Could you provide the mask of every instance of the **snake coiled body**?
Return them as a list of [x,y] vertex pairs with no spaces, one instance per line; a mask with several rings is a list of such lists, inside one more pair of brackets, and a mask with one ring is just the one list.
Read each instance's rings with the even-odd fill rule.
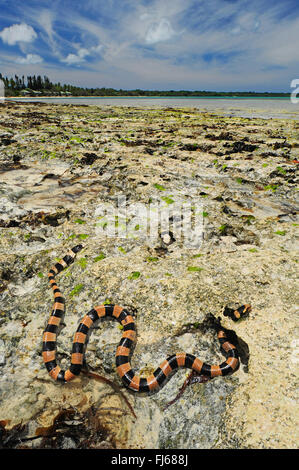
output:
[[[49,280],[54,296],[54,303],[51,314],[44,332],[42,354],[45,365],[51,377],[55,380],[67,383],[79,375],[83,364],[84,350],[87,340],[89,331],[93,324],[100,318],[109,317],[117,320],[123,326],[123,334],[116,352],[116,365],[117,371],[125,386],[136,392],[148,392],[158,389],[172,372],[181,367],[188,368],[200,375],[211,378],[218,376],[225,376],[235,371],[239,365],[239,355],[235,345],[230,343],[224,330],[219,327],[218,332],[218,338],[222,350],[228,358],[219,365],[209,365],[192,354],[181,352],[172,355],[165,359],[153,373],[147,377],[138,377],[131,367],[129,358],[136,336],[134,319],[128,311],[120,306],[108,304],[96,306],[89,311],[80,322],[73,340],[70,368],[65,371],[60,368],[56,361],[56,342],[58,329],[65,310],[65,301],[54,277],[74,261],[76,254],[82,249],[82,245],[78,245],[73,248],[57,263],[51,268],[48,274]],[[234,312],[237,318],[251,307],[246,305]]]

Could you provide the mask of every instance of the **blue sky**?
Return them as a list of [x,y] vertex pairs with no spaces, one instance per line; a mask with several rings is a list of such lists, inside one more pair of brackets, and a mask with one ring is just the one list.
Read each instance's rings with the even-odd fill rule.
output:
[[299,77],[299,0],[89,0],[46,0],[0,0],[0,71],[4,76],[46,74],[52,81],[90,87],[108,87],[128,89],[221,90],[290,91],[290,80]]

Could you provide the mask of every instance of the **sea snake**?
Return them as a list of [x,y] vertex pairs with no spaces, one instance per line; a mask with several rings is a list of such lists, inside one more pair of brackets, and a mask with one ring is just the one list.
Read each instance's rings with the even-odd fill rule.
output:
[[[76,245],[64,257],[51,268],[48,274],[50,284],[54,294],[54,303],[48,323],[43,334],[42,356],[48,372],[53,379],[62,382],[68,382],[79,375],[83,364],[84,350],[90,328],[99,318],[111,317],[117,320],[123,327],[122,337],[116,352],[116,365],[117,371],[125,386],[136,392],[148,392],[158,389],[172,372],[181,367],[192,369],[198,375],[212,378],[218,376],[225,376],[235,371],[239,364],[239,355],[235,345],[230,343],[224,330],[218,327],[218,337],[222,350],[227,356],[227,360],[219,365],[209,365],[190,353],[181,352],[168,356],[152,374],[144,378],[137,376],[132,369],[129,359],[130,352],[136,337],[135,324],[132,315],[125,309],[120,306],[109,304],[97,306],[90,310],[80,322],[73,340],[71,359],[71,364],[68,370],[62,370],[56,361],[56,341],[58,329],[65,310],[65,300],[55,280],[55,276],[74,261],[76,255],[84,246]],[[250,305],[245,305],[236,310],[226,309],[225,315],[231,314],[232,319],[237,320],[251,309]]]

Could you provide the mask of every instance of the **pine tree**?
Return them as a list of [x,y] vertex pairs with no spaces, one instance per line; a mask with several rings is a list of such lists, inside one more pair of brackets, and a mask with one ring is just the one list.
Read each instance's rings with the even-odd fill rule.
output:
[[37,88],[35,89],[39,90],[42,90],[43,88],[43,84],[42,79],[40,75],[38,75],[36,79],[36,86]]

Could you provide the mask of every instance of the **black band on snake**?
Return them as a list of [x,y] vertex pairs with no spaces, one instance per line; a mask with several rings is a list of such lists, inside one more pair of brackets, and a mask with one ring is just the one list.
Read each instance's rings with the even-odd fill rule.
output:
[[[54,294],[54,303],[48,323],[43,335],[43,345],[42,354],[45,365],[51,377],[56,381],[67,382],[79,375],[83,364],[84,349],[90,327],[99,319],[105,317],[110,317],[117,320],[123,327],[123,334],[116,352],[116,365],[117,371],[125,386],[136,392],[147,392],[155,390],[162,386],[168,376],[175,370],[181,367],[188,368],[200,375],[211,378],[218,376],[225,376],[235,371],[239,365],[239,356],[235,345],[230,343],[224,330],[219,327],[218,336],[222,351],[227,355],[227,360],[219,365],[209,365],[192,354],[184,352],[178,352],[165,359],[153,373],[147,377],[140,377],[135,374],[130,364],[129,358],[133,344],[136,338],[135,325],[132,315],[126,310],[120,306],[111,304],[97,306],[90,310],[80,322],[73,340],[71,359],[71,364],[68,370],[62,370],[56,361],[56,342],[58,328],[65,311],[65,300],[55,280],[55,276],[74,261],[76,254],[82,249],[82,245],[78,245],[73,248],[57,263],[51,268],[48,274],[50,284]],[[226,308],[224,314],[236,321],[250,311],[250,305],[244,305],[235,310]]]

